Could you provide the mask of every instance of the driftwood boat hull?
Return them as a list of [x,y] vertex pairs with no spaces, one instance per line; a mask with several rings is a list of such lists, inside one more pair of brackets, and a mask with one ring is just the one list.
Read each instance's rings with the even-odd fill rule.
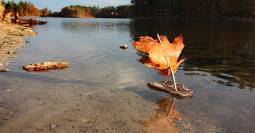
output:
[[61,70],[66,68],[69,67],[69,62],[41,62],[43,63],[28,64],[30,65],[23,66],[23,70],[30,72],[40,72],[54,70]]
[[193,91],[190,90],[185,87],[185,86],[181,84],[177,84],[176,87],[177,85],[177,91],[175,91],[174,87],[174,83],[171,81],[164,81],[160,82],[153,82],[146,84],[151,88],[157,90],[166,92],[178,97],[192,97],[193,95]]

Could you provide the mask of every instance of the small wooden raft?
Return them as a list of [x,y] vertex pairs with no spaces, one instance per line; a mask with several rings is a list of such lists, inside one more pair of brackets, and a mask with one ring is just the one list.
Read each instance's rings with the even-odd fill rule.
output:
[[183,85],[182,84],[178,84],[176,85],[177,87],[177,91],[175,91],[174,87],[174,83],[171,81],[164,81],[160,82],[154,82],[146,84],[148,85],[148,86],[158,90],[167,92],[175,96],[184,97],[192,97],[193,93],[194,92],[188,89]]
[[30,72],[34,71],[39,72],[54,70],[61,70],[66,68],[69,67],[69,62],[43,62],[41,63],[29,64],[25,66],[23,66],[23,70]]

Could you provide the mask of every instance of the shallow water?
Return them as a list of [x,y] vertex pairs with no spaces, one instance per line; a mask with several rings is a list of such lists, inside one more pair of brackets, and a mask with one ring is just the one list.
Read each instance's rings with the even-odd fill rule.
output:
[[[186,41],[182,57],[187,59],[176,74],[177,81],[194,91],[195,95],[190,99],[177,99],[176,108],[182,115],[182,120],[177,123],[181,132],[253,132],[255,123],[255,104],[255,94],[253,90],[255,86],[254,76],[255,72],[255,31],[254,22],[210,21],[181,21],[166,19],[81,19],[59,18],[40,18],[48,21],[48,25],[33,27],[39,34],[35,37],[28,38],[28,43],[17,58],[13,60],[10,66],[11,72],[0,74],[1,92],[1,104],[10,106],[10,110],[15,110],[13,116],[3,123],[4,131],[12,131],[10,127],[15,127],[15,122],[19,120],[17,128],[24,132],[32,119],[36,127],[40,128],[52,123],[50,118],[56,114],[62,116],[60,109],[64,112],[69,109],[69,105],[77,105],[80,115],[88,120],[89,127],[77,126],[74,130],[92,132],[98,131],[105,132],[138,132],[142,127],[141,122],[152,115],[158,106],[157,102],[165,98],[166,94],[149,89],[146,85],[147,82],[156,80],[160,81],[165,78],[154,70],[146,67],[137,60],[139,56],[132,46],[132,42],[140,35],[150,35],[154,36],[158,33],[167,35],[170,40],[182,33]],[[49,60],[65,60],[71,63],[70,68],[62,71],[54,71],[42,73],[27,73],[22,70],[22,65],[37,62],[47,61]],[[49,106],[42,111],[39,104],[40,100],[50,102]],[[129,50],[119,50],[119,45],[124,43],[129,45]],[[58,125],[56,130],[61,131],[58,127],[68,127],[67,123],[63,122]],[[68,112],[64,115],[72,118],[72,112]],[[60,118],[55,122],[65,121],[65,118]],[[43,118],[37,116],[41,113],[45,114]],[[188,129],[184,126],[188,124],[192,125]],[[25,111],[32,111],[28,114],[24,114]],[[39,98],[38,102],[32,101]],[[80,119],[75,114],[74,118]],[[9,93],[4,90],[11,90]],[[54,93],[53,97],[50,92]]]

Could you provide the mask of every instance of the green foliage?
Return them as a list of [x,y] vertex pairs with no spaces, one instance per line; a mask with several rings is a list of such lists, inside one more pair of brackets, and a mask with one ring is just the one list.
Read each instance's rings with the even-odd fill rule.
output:
[[122,5],[117,7],[116,6],[117,13],[118,11],[119,16],[124,17],[131,16],[133,13],[133,9],[134,11],[133,6],[129,5]]
[[48,8],[44,8],[40,10],[40,16],[43,17],[47,17],[50,13],[51,15],[51,12]]
[[21,16],[36,16],[40,15],[39,9],[35,7],[33,3],[25,1],[21,1],[17,3],[16,3],[13,1],[6,1],[8,2],[4,2],[5,9],[9,12],[13,12],[14,13],[18,12]]
[[61,13],[63,18],[64,17],[87,17],[92,16],[91,12],[91,8],[86,6],[76,5],[72,5],[62,8]]
[[98,6],[92,6],[91,8],[90,6],[91,13],[94,15],[98,13],[100,9]]
[[132,12],[133,14],[133,6],[131,5],[122,5],[120,6],[115,7],[111,6],[105,7],[100,9],[96,15],[98,17],[129,17],[133,15]]
[[9,11],[12,11],[17,12],[19,9],[18,3],[17,5],[14,1],[9,1],[5,3],[4,2],[5,9]]
[[111,6],[106,7],[102,8],[97,12],[99,13],[95,14],[97,17],[116,17],[117,15],[115,7]]
[[129,5],[124,5],[115,7],[113,6],[109,6],[102,8],[100,8],[96,6],[89,6],[75,5],[71,5],[69,6],[63,7],[61,10],[61,12],[55,12],[50,14],[50,16],[61,17],[127,17],[132,15],[133,6]]

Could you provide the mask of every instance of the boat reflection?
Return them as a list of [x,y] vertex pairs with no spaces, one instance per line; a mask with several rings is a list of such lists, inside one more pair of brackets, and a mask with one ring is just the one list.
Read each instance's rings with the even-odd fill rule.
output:
[[162,99],[157,103],[159,107],[158,108],[156,111],[156,112],[152,117],[145,121],[145,127],[144,129],[146,133],[153,133],[157,132],[162,133],[178,133],[179,131],[175,123],[177,120],[181,120],[181,114],[176,110],[175,99],[173,96],[169,95],[168,96]]

